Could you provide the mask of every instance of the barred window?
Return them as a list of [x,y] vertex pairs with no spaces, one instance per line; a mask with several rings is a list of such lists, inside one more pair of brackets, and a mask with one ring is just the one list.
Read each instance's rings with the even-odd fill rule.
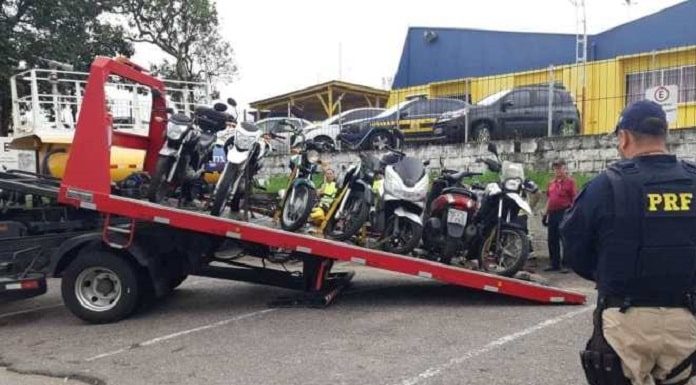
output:
[[670,68],[651,71],[632,73],[626,75],[626,98],[627,104],[645,98],[645,91],[650,88],[661,85],[677,85],[679,89],[678,103],[692,102],[696,101],[696,66],[685,66],[687,67]]

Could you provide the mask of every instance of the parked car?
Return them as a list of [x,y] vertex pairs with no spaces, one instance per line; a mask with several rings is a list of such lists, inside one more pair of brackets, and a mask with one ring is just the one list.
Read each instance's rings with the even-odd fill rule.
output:
[[[293,117],[272,117],[259,120],[259,121],[254,124],[265,133],[274,133],[280,130],[286,130],[289,128],[283,125],[284,122],[291,124],[293,129],[304,129],[312,124],[309,120]],[[280,153],[289,153],[290,146],[292,142],[289,135],[283,139],[275,140],[273,144],[274,150]]]
[[420,98],[404,101],[384,111],[373,118],[356,121],[344,125],[338,138],[353,148],[382,149],[388,146],[398,147],[402,141],[431,141],[436,138],[433,135],[433,126],[438,118],[444,113],[465,108],[469,105],[462,100],[441,98],[427,99]]
[[[548,128],[549,94],[548,85],[534,85],[504,90],[488,96],[469,108],[462,109],[443,114],[434,125],[434,135],[446,141],[460,141],[464,139],[466,114],[468,113],[470,131],[469,138],[481,142],[485,142],[492,139],[497,139],[546,136]],[[579,113],[570,93],[562,85],[556,85],[553,91],[553,113],[552,122],[554,135],[574,135],[579,133],[580,122]]]
[[338,142],[337,137],[344,124],[349,124],[353,121],[373,118],[381,113],[386,109],[380,108],[356,108],[341,113],[325,120],[319,123],[313,124],[304,129],[305,139],[314,141],[321,144],[326,143],[335,147]]

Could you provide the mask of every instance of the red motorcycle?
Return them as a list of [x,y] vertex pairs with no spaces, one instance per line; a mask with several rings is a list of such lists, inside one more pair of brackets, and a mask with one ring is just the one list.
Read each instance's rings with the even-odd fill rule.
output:
[[462,171],[460,172],[442,167],[440,174],[433,182],[426,201],[426,220],[424,224],[423,239],[424,248],[428,251],[430,258],[449,265],[453,257],[465,249],[465,245],[477,235],[477,228],[474,223],[474,219],[478,206],[478,195],[471,190],[461,185],[461,181],[465,178],[480,175],[482,173]]

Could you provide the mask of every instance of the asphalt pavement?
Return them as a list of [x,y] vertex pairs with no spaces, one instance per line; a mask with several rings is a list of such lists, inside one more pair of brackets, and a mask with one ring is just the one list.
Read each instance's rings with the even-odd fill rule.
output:
[[0,362],[7,370],[0,370],[0,384],[63,384],[66,378],[73,384],[304,384],[382,384],[386,385],[451,384],[493,385],[500,384],[585,385],[578,354],[591,332],[591,304],[595,301],[592,285],[571,274],[546,274],[553,285],[589,293],[587,306],[541,305],[488,293],[448,286],[426,279],[389,273],[364,267],[343,264],[337,270],[356,270],[352,286],[327,309],[289,308],[268,308],[267,303],[277,297],[292,293],[283,289],[191,276],[170,297],[116,324],[90,325],[79,320],[62,306],[58,280],[50,280],[48,294],[33,299],[0,305]]

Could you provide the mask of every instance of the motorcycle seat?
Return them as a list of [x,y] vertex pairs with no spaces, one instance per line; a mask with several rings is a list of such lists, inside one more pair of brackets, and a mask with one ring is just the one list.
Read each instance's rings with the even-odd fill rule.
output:
[[478,199],[478,196],[473,192],[463,187],[449,187],[442,190],[441,194],[445,194],[449,193],[454,194],[458,194],[466,196],[471,199],[476,200]]

